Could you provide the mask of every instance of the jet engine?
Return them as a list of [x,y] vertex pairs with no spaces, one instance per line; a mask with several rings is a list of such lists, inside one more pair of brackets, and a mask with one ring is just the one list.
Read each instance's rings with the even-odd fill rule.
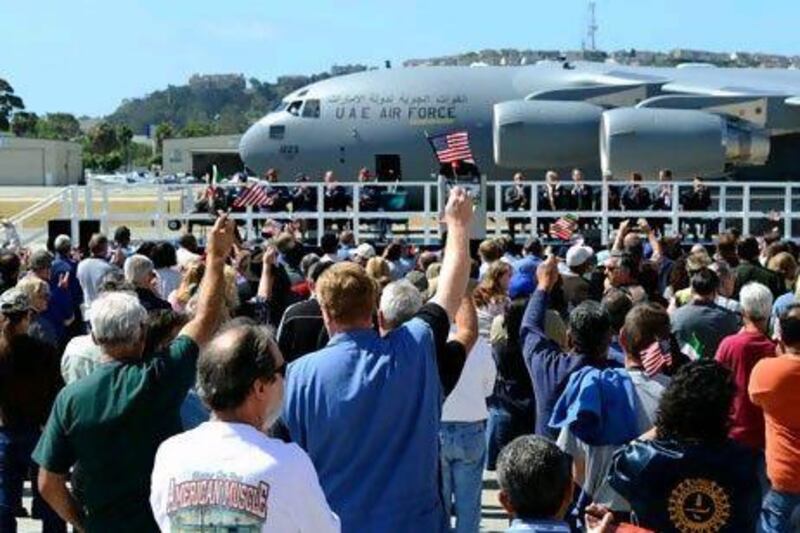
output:
[[621,108],[603,112],[600,127],[600,157],[603,174],[623,177],[633,172],[638,172],[652,177],[661,169],[670,168],[677,176],[702,175],[718,175],[725,170],[726,164],[737,165],[763,165],[770,153],[770,140],[767,133],[707,112],[692,110],[636,108]]
[[495,162],[499,167],[512,168],[560,168],[576,166],[597,166],[599,147],[598,130],[603,108],[584,102],[539,101],[515,100],[494,105],[493,141]]

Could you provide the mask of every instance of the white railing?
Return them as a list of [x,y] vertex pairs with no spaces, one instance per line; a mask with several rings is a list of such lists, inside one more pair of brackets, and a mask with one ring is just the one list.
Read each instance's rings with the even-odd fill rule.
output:
[[71,231],[73,235],[78,236],[78,218],[72,215],[78,211],[77,189],[73,186],[61,188],[12,216],[8,219],[14,226],[20,236],[23,245],[46,238],[48,229],[46,224],[41,224],[41,218],[49,216],[53,206],[58,205],[59,218],[72,219]]
[[[529,207],[521,212],[504,208],[503,193],[512,182],[487,182],[486,187],[486,233],[499,235],[506,231],[508,218],[524,219],[526,225],[520,233],[535,231],[541,218],[555,218],[571,214],[592,222],[599,229],[602,242],[607,244],[614,219],[645,217],[663,219],[670,232],[675,232],[689,219],[712,222],[721,230],[736,226],[745,234],[755,231],[767,221],[770,227],[778,225],[786,239],[800,234],[800,224],[794,224],[800,215],[800,184],[785,182],[707,182],[713,202],[709,211],[691,212],[682,210],[679,199],[686,189],[693,187],[691,182],[673,182],[671,211],[609,211],[609,187],[618,187],[620,193],[627,183],[588,181],[584,183],[594,188],[597,200],[592,210],[542,211],[538,204],[538,193],[544,183],[525,183],[529,190]],[[210,222],[211,214],[193,212],[195,201],[205,193],[206,185],[94,184],[86,186],[71,186],[57,191],[12,217],[24,244],[40,240],[47,232],[46,225],[33,223],[56,204],[60,204],[60,217],[71,219],[72,236],[77,243],[79,220],[98,219],[104,232],[110,232],[119,224],[132,224],[150,228],[148,238],[169,238],[170,221],[179,221],[181,225]],[[396,195],[404,192],[408,201],[394,206],[398,210],[361,211],[360,201],[363,184],[343,183],[352,198],[351,207],[346,211],[325,211],[325,183],[307,183],[303,184],[316,190],[316,210],[271,212],[250,208],[232,213],[231,217],[241,222],[250,237],[258,224],[266,220],[303,220],[316,223],[317,228],[327,227],[334,221],[345,219],[358,238],[374,238],[379,232],[378,221],[388,221],[390,230],[392,224],[406,223],[405,235],[423,244],[431,244],[439,237],[439,184],[434,181],[368,184]],[[661,184],[649,182],[640,184],[652,190]],[[323,232],[314,230],[310,235],[319,241]],[[140,210],[127,210],[126,205],[136,205]],[[292,190],[298,184],[279,184]],[[565,182],[561,186],[569,190],[573,184]],[[774,222],[777,214],[781,221]]]

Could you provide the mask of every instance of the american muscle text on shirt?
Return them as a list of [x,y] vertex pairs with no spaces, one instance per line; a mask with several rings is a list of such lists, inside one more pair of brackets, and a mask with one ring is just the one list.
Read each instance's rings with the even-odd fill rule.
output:
[[270,488],[267,483],[261,482],[257,485],[249,485],[236,480],[220,478],[196,478],[176,484],[175,479],[170,480],[167,508],[168,515],[185,508],[205,506],[224,507],[248,513],[265,520],[267,513],[267,502]]

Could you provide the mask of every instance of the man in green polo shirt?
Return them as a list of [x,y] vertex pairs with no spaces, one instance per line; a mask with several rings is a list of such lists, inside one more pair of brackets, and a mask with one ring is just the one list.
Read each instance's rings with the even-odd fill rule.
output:
[[[32,458],[41,466],[38,483],[42,496],[60,516],[80,531],[150,532],[159,530],[148,504],[151,473],[156,452],[161,442],[181,431],[179,408],[194,381],[199,350],[211,337],[217,328],[224,292],[223,267],[233,245],[235,226],[224,214],[216,222],[209,236],[205,275],[201,284],[197,314],[182,330],[165,354],[144,354],[146,312],[134,295],[110,292],[93,302],[91,309],[92,334],[103,353],[101,365],[91,374],[63,389],[57,399]],[[83,507],[77,502],[67,487],[69,471],[77,462],[80,466]]]

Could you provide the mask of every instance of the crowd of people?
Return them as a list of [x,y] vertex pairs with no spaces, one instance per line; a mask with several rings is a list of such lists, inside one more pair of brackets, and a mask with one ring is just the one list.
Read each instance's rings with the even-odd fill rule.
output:
[[[229,531],[478,532],[485,471],[495,471],[510,531],[732,531],[793,531],[792,514],[800,501],[800,419],[794,412],[800,391],[800,246],[771,234],[759,237],[725,232],[711,245],[687,246],[643,220],[623,220],[610,248],[593,248],[578,237],[561,248],[547,247],[534,235],[519,248],[509,236],[484,240],[470,256],[471,198],[456,186],[443,213],[447,231],[442,248],[420,249],[396,239],[381,250],[346,230],[325,233],[319,248],[307,246],[297,234],[282,230],[267,240],[245,242],[225,212],[219,214],[202,248],[190,232],[173,242],[134,241],[129,228],[119,227],[111,238],[96,233],[82,252],[64,234],[55,239],[52,250],[7,249],[0,252],[0,531],[16,531],[16,518],[29,515],[42,521],[42,531]],[[33,509],[23,507],[23,483],[32,480]]]

